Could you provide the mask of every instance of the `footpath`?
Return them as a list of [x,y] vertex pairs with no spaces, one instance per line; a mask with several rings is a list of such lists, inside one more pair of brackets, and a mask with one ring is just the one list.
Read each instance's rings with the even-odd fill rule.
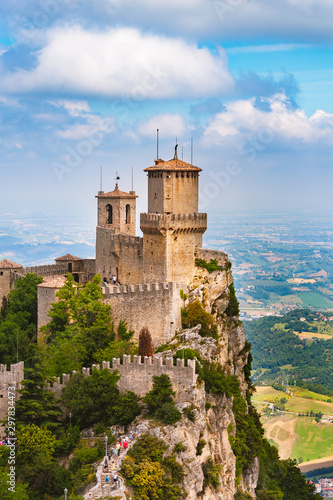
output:
[[[120,450],[120,456],[115,457],[111,451],[111,458],[105,457],[102,460],[98,465],[96,474],[97,484],[86,493],[84,495],[85,500],[95,500],[104,499],[108,497],[117,497],[125,500],[126,498],[125,493],[126,487],[122,478],[118,474],[123,460],[126,456],[129,449],[133,446],[135,439],[128,442],[128,446],[126,449],[122,446]],[[114,474],[117,474],[118,478],[115,483],[113,478]],[[104,465],[107,460],[107,469]],[[104,480],[108,476],[109,481]]]

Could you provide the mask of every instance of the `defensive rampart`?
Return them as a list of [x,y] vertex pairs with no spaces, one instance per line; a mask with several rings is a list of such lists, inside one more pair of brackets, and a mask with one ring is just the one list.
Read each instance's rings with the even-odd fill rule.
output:
[[[165,375],[169,376],[175,393],[175,402],[181,402],[192,401],[197,397],[196,389],[197,376],[195,372],[195,360],[188,360],[186,367],[183,359],[177,359],[177,366],[173,365],[173,358],[167,358],[164,362],[162,358],[155,359],[145,356],[143,362],[140,356],[133,356],[133,361],[131,361],[131,356],[124,355],[122,361],[118,358],[113,358],[112,367],[110,362],[103,361],[101,366],[97,363],[90,368],[83,367],[82,372],[84,376],[89,376],[93,370],[107,369],[111,371],[117,370],[121,376],[118,382],[118,387],[121,392],[132,391],[140,397],[142,397],[153,388],[153,377],[158,376]],[[19,397],[17,390],[21,388],[21,383],[24,378],[24,362],[20,362],[11,366],[8,371],[6,365],[0,365],[0,420],[2,421],[6,419],[9,406],[9,402],[13,393],[16,402]],[[53,391],[60,398],[62,390],[77,371],[73,371],[72,375],[63,373],[62,378],[58,377],[49,389]],[[2,428],[2,433],[4,428],[0,426],[0,435]]]
[[[133,356],[133,363],[130,355],[124,355],[121,364],[121,359],[117,358],[113,358],[112,367],[110,362],[103,361],[101,365],[92,365],[92,369],[83,367],[82,372],[84,376],[89,376],[94,369],[107,369],[110,371],[117,370],[121,376],[117,384],[120,391],[124,393],[127,389],[142,397],[153,388],[153,376],[160,376],[164,374],[169,376],[175,393],[175,401],[180,402],[189,401],[193,396],[193,390],[196,386],[197,376],[195,373],[195,360],[188,360],[188,364],[186,367],[183,359],[178,359],[176,367],[173,364],[173,358],[167,358],[164,364],[162,358],[153,359],[145,355],[143,363],[140,356]],[[62,390],[70,380],[71,375],[63,373],[62,380],[58,377],[51,388],[59,397]],[[73,370],[73,374],[77,373]]]
[[147,327],[151,334],[154,345],[163,344],[170,340],[174,335],[176,331],[180,331],[181,327],[181,313],[182,301],[180,297],[180,288],[185,289],[185,285],[171,282],[172,283],[152,283],[137,285],[117,286],[105,285],[102,289],[104,297],[103,302],[111,305],[111,313],[116,323],[124,319],[127,321],[129,328],[135,331],[135,338],[137,339],[142,328]]

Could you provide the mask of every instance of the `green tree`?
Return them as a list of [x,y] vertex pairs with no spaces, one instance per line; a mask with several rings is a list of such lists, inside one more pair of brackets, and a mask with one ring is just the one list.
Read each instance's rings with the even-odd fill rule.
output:
[[217,339],[217,327],[213,315],[205,311],[200,301],[196,299],[196,301],[190,303],[182,309],[181,314],[182,320],[182,324],[183,328],[192,328],[200,324],[201,326],[200,332],[199,332],[202,337],[206,337],[211,336]]
[[176,395],[172,389],[172,385],[170,379],[167,375],[163,375],[159,376],[153,376],[153,389],[149,392],[146,395],[143,399],[147,406],[148,413],[152,416],[165,423],[171,424],[181,419],[181,413],[176,408],[172,396]]
[[28,273],[26,277],[20,277],[15,284],[15,289],[11,291],[7,298],[3,299],[0,316],[0,362],[4,364],[17,363],[17,357],[19,361],[24,361],[27,367],[29,365],[33,350],[33,346],[37,343],[37,285],[42,282],[42,278],[34,274]]
[[9,466],[0,470],[0,482],[1,500],[29,500],[29,495],[27,490],[28,486],[27,482],[24,484],[17,481],[17,478],[15,478],[15,488],[8,482],[10,480],[10,476],[7,475],[11,472]]
[[19,390],[20,398],[16,404],[16,424],[18,428],[31,424],[41,427],[47,427],[56,430],[60,425],[60,420],[62,416],[62,412],[57,405],[55,394],[51,391],[47,389],[47,384],[54,380],[46,376],[45,369],[40,353],[36,350],[33,362],[33,367],[24,369],[25,378],[22,382],[22,389]]
[[115,333],[109,306],[102,302],[103,295],[100,286],[101,279],[99,275],[95,276],[92,282],[87,283],[85,287],[76,283],[72,275],[68,274],[65,284],[57,293],[57,302],[53,304],[49,313],[50,323],[42,328],[47,344],[46,352],[48,357],[48,364],[50,368],[50,374],[60,376],[65,373],[80,369],[83,365],[88,366],[97,361],[96,353],[105,350],[115,338]]
[[61,488],[63,492],[63,484],[61,484],[60,475],[66,475],[66,470],[61,468],[53,456],[55,449],[55,439],[51,432],[47,429],[43,429],[33,424],[25,427],[17,433],[17,453],[18,475],[21,480],[29,485],[29,498],[40,499],[45,498],[44,494],[61,494]]

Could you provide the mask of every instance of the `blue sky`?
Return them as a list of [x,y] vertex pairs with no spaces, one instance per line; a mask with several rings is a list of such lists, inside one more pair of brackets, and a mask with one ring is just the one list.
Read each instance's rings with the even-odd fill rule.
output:
[[99,187],[99,170],[103,166],[104,190],[112,190],[116,171],[120,173],[122,190],[131,189],[131,170],[133,166],[140,211],[146,211],[146,179],[142,170],[153,163],[156,156],[156,128],[160,129],[160,156],[165,159],[172,157],[176,138],[185,161],[190,161],[190,140],[194,139],[194,163],[203,168],[201,179],[201,210],[213,213],[229,210],[327,211],[331,209],[333,129],[333,3],[328,0],[282,0],[278,2],[263,0],[143,0],[139,3],[132,0],[13,0],[0,8],[0,130],[1,210],[29,210],[75,212],[95,210],[95,194]]

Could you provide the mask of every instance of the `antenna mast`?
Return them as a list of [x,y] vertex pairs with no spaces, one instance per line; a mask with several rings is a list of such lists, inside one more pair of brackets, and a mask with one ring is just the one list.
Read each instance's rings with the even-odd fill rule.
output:
[[102,165],[100,168],[100,191],[104,190],[102,188],[102,179],[103,181],[102,176]]
[[134,187],[133,176],[133,166],[132,168],[132,193],[134,191]]
[[160,158],[159,157],[159,129],[157,129],[157,157],[156,159]]
[[193,165],[193,138],[191,138],[191,165]]

